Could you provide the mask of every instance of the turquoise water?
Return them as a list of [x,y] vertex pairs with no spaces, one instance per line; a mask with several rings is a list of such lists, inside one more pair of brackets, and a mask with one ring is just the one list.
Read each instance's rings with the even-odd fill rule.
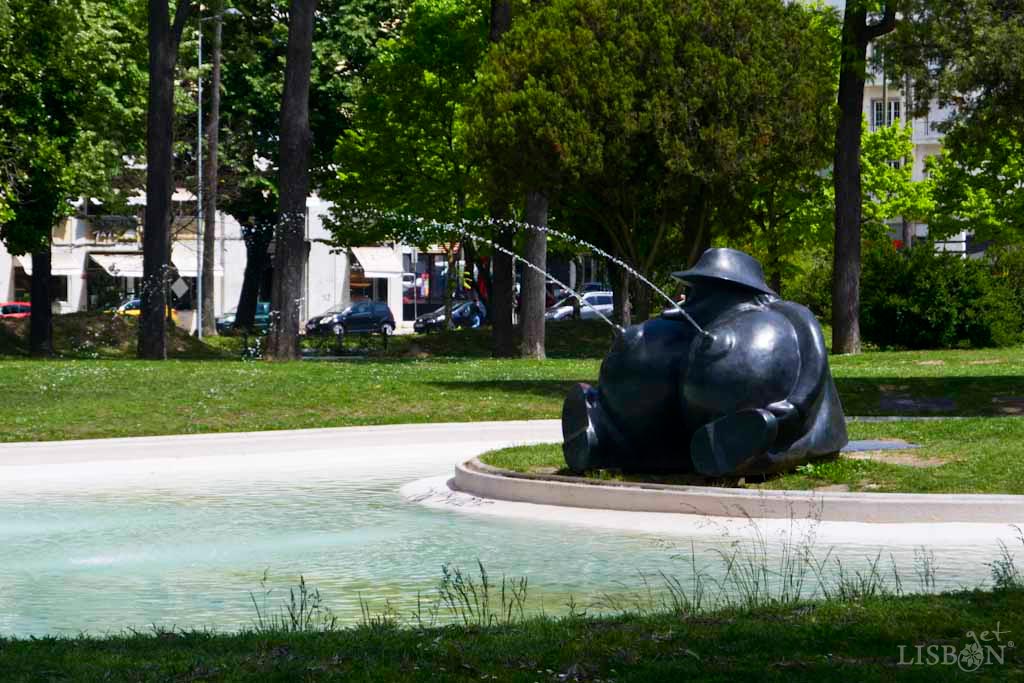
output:
[[[512,520],[429,507],[403,500],[398,488],[412,480],[451,472],[452,458],[441,452],[427,451],[403,457],[327,457],[324,453],[292,454],[278,459],[230,457],[6,468],[0,491],[0,634],[17,635],[104,633],[151,626],[232,630],[252,625],[256,612],[251,600],[277,611],[301,573],[343,623],[359,621],[361,599],[377,612],[387,603],[401,615],[411,615],[418,591],[429,602],[446,563],[475,571],[478,559],[492,576],[528,576],[531,609],[559,614],[571,598],[584,607],[604,604],[608,595],[623,597],[643,589],[642,574],[657,588],[659,572],[685,579],[689,576],[691,547],[708,573],[722,575],[719,554],[732,552],[734,538],[704,534],[693,538],[602,530],[536,520]],[[995,550],[951,546],[937,549],[940,585],[978,584],[988,572],[982,562],[994,556]],[[857,565],[879,551],[864,543],[843,545],[832,551]],[[886,548],[906,572],[905,582],[913,584],[914,547]],[[268,596],[260,586],[266,573]]]

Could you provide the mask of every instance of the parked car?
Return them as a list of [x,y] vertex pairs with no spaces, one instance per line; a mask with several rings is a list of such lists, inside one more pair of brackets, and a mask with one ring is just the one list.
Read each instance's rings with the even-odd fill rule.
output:
[[[584,320],[596,319],[603,315],[610,318],[613,311],[613,296],[611,291],[592,291],[582,295],[582,301],[579,306],[580,318]],[[564,320],[572,318],[574,309],[573,301],[574,297],[569,296],[562,300],[547,310],[545,318],[552,321]]]
[[[270,302],[257,302],[254,317],[253,328],[260,332],[264,333],[268,331],[270,319]],[[236,320],[237,308],[221,315],[216,320],[216,326],[218,333],[224,333],[234,326]]]
[[[114,313],[117,315],[137,317],[141,314],[141,300],[137,298],[133,298],[125,301],[115,309]],[[176,325],[180,322],[178,314],[176,310],[168,306],[166,310],[170,315],[172,320]]]
[[607,283],[599,282],[587,282],[578,290],[582,293],[595,292],[611,292],[611,287]]
[[[456,327],[469,328],[479,327],[486,319],[486,309],[483,303],[476,301],[468,301],[454,306],[452,310],[452,319]],[[443,307],[435,311],[421,315],[414,322],[414,331],[418,333],[427,333],[444,328],[446,319]]]
[[363,301],[347,307],[330,309],[321,315],[312,318],[305,324],[305,333],[311,335],[319,335],[332,334],[338,336],[349,334],[363,334],[378,333],[390,336],[396,328],[394,316],[386,303]]
[[0,304],[0,319],[21,319],[28,318],[31,313],[31,304],[28,302],[5,302]]

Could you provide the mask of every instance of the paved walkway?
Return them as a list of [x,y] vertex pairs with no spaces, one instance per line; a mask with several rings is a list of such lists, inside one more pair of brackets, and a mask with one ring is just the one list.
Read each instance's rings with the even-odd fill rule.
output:
[[510,445],[560,441],[561,436],[559,420],[397,425],[277,431],[219,433],[40,442],[0,443],[0,467],[26,465],[67,464],[103,461],[136,461],[249,455],[253,456],[278,455],[294,452],[350,455],[362,451],[384,452],[414,456],[419,451],[441,449],[450,454],[452,465],[487,450]]

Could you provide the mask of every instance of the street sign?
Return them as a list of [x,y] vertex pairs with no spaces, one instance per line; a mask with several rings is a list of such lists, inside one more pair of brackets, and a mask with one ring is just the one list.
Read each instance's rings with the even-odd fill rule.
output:
[[189,291],[189,287],[182,278],[180,278],[172,284],[171,289],[177,298],[181,298]]

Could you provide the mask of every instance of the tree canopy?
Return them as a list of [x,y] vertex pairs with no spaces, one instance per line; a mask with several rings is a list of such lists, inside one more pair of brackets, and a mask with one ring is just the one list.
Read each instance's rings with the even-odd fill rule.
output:
[[473,141],[493,183],[501,187],[544,187],[556,189],[553,199],[579,215],[580,222],[599,226],[610,249],[643,272],[650,273],[668,265],[678,266],[684,244],[693,247],[683,258],[699,257],[700,245],[709,246],[717,214],[735,216],[731,209],[754,186],[749,180],[774,166],[812,173],[826,165],[834,76],[831,13],[800,5],[764,0],[753,2],[706,2],[611,0],[556,0],[519,18],[481,67],[479,91],[469,117]]

